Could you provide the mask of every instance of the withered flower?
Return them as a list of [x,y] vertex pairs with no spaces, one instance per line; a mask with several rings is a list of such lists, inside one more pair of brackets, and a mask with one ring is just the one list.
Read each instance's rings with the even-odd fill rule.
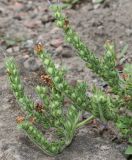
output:
[[124,98],[125,102],[128,102],[132,100],[132,96],[125,96]]
[[44,74],[40,76],[40,78],[46,85],[51,86],[53,85],[53,83],[49,75],[44,75]]
[[11,76],[11,72],[8,70],[5,72],[10,76]]
[[121,76],[124,80],[127,80],[128,78],[128,74],[122,73]]
[[23,122],[24,121],[24,117],[23,116],[19,116],[16,118],[16,122],[19,124]]
[[43,113],[45,111],[42,105],[43,104],[37,103],[35,106],[35,110],[40,113]]
[[65,30],[69,28],[69,21],[70,20],[66,19],[64,21],[64,28]]
[[44,46],[42,43],[43,42],[39,42],[35,45],[34,49],[38,54],[42,52],[43,52]]
[[34,122],[35,124],[36,118],[37,117],[33,117],[33,116],[29,118],[29,122],[33,124]]

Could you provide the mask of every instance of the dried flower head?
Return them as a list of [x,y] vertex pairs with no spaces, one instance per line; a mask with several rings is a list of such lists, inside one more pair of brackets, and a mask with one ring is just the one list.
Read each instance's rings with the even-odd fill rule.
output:
[[124,68],[125,67],[121,64],[118,64],[116,67],[116,69],[120,72],[122,72]]
[[43,73],[40,77],[40,78],[46,85],[51,86],[52,86],[53,83],[50,76],[48,75],[44,75]]
[[124,98],[125,102],[128,102],[132,100],[132,96],[125,96]]
[[34,50],[38,53],[39,53],[43,52],[44,46],[42,43],[43,42],[39,42],[35,45]]
[[37,103],[35,106],[35,110],[40,113],[43,113],[45,111],[42,105],[43,104]]
[[9,76],[11,76],[11,73],[8,69],[6,72],[8,75]]
[[64,21],[64,28],[66,31],[69,27],[69,21],[70,20],[66,19]]
[[19,124],[23,122],[24,121],[24,117],[23,116],[19,116],[16,118],[16,122]]
[[124,80],[127,80],[128,78],[128,74],[122,73],[121,76]]
[[33,116],[29,118],[29,122],[33,124],[34,122],[35,124],[36,118],[37,117],[33,117]]

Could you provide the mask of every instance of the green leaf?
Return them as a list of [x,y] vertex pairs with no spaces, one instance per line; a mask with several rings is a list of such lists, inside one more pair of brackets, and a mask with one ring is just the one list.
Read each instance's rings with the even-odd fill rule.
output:
[[128,142],[129,140],[129,144],[130,142],[132,145],[132,138],[129,138]]
[[121,51],[121,58],[122,56],[123,58],[126,53],[128,48],[128,44],[126,44]]
[[102,3],[106,0],[97,0],[93,3]]
[[132,146],[129,145],[125,152],[126,155],[132,155]]

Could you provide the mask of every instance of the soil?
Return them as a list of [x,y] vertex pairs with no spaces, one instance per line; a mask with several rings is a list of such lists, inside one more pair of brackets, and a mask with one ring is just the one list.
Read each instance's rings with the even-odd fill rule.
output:
[[[22,77],[26,92],[36,101],[33,88],[39,83],[40,85],[39,75],[42,70],[41,63],[37,58],[33,51],[34,44],[38,41],[43,41],[47,50],[49,50],[57,66],[62,66],[67,69],[67,74],[66,78],[68,79],[69,83],[74,84],[78,79],[87,81],[90,88],[95,84],[99,86],[103,86],[103,82],[98,79],[91,71],[87,69],[82,61],[76,56],[75,51],[70,45],[64,42],[63,32],[55,26],[54,19],[50,10],[49,10],[47,1],[40,0],[36,1],[30,0],[31,1],[22,0],[0,0],[0,160],[63,160],[85,160],[124,160],[126,159],[123,154],[126,144],[122,142],[114,143],[111,141],[113,135],[108,131],[103,136],[99,135],[98,129],[94,129],[91,125],[87,125],[79,130],[75,138],[70,146],[64,150],[64,152],[54,157],[48,157],[43,153],[20,131],[16,129],[16,117],[22,113],[19,106],[16,102],[15,98],[12,93],[8,82],[4,65],[5,56],[8,57],[13,56],[15,58],[20,70],[21,77]],[[82,0],[81,3],[75,6],[71,9],[66,9],[64,12],[69,18],[71,24],[86,44],[92,50],[100,57],[104,51],[103,46],[106,40],[112,40],[116,45],[117,53],[119,54],[122,48],[128,43],[128,48],[126,58],[129,57],[129,61],[131,61],[132,53],[132,0],[105,0],[104,3],[98,5],[93,3],[91,0]]]

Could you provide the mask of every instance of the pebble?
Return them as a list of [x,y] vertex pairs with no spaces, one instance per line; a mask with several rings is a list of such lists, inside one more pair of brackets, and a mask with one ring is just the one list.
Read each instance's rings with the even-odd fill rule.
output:
[[40,68],[41,64],[40,61],[35,59],[36,58],[31,57],[24,62],[24,67],[30,71],[36,71]]
[[59,32],[60,30],[60,29],[56,27],[54,28],[50,31],[50,34],[55,34]]
[[25,20],[24,25],[24,26],[31,29],[37,28],[41,25],[41,21],[39,20],[32,20],[28,21],[30,20]]
[[56,48],[55,52],[58,54],[62,53],[63,49],[63,47],[62,46],[58,46],[60,47]]
[[33,40],[30,39],[29,41],[28,39],[24,45],[25,48],[32,48],[34,44]]
[[3,14],[4,12],[4,11],[3,7],[0,7],[0,14]]
[[50,21],[51,21],[51,16],[45,14],[45,15],[42,16],[41,21],[44,25],[45,24]]
[[102,150],[109,150],[110,148],[111,147],[107,145],[103,145],[99,148]]
[[14,46],[13,49],[14,52],[19,52],[19,48],[20,50],[19,46]]
[[97,0],[92,0],[92,2],[94,6],[93,5],[94,9],[98,9],[100,7],[101,3],[98,3]]
[[57,48],[63,44],[63,40],[59,38],[60,39],[53,39],[50,43],[50,45],[56,48]]
[[90,113],[86,111],[86,112],[83,113],[83,119],[86,119],[90,117],[92,115]]
[[11,48],[9,48],[5,51],[8,53],[12,53],[13,51],[13,49]]
[[0,76],[1,76],[5,75],[6,71],[5,65],[4,67],[0,68]]
[[73,55],[69,49],[64,49],[62,53],[62,57],[65,58],[71,58]]
[[95,4],[94,7],[94,9],[98,9],[100,6],[100,4]]
[[[8,109],[12,106],[10,104],[6,103],[5,104],[1,106],[0,111],[3,111]],[[6,97],[4,100],[5,102],[8,101]]]
[[132,36],[132,29],[126,29],[126,32],[127,36]]

